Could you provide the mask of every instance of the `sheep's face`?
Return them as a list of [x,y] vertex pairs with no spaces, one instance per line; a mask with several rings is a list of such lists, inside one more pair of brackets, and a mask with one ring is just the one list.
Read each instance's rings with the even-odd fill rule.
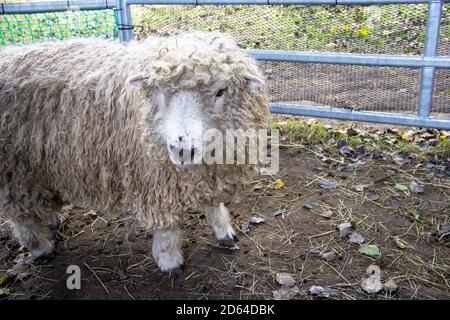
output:
[[[241,105],[239,100],[240,94],[232,93],[227,82],[219,81],[201,90],[189,89],[176,89],[157,86],[152,89],[149,96],[154,106],[152,118],[157,121],[157,132],[165,142],[168,156],[171,162],[176,165],[201,164],[204,154],[205,146],[211,139],[211,135],[215,136],[215,130],[221,138],[225,136],[225,130],[239,128],[234,117]],[[246,93],[251,95],[264,81],[257,76],[247,75],[244,79]]]
[[[221,138],[225,136],[224,129],[240,127],[233,120],[236,109],[240,107],[240,103],[230,91],[226,82],[220,81],[201,90],[189,89],[180,89],[157,87],[153,89],[150,98],[155,106],[152,118],[157,121],[157,131],[165,143],[168,157],[174,165],[201,164],[204,154],[205,146],[211,139],[211,135],[215,136],[216,131]],[[245,79],[246,86],[244,90],[251,94],[263,82],[259,77],[248,75]]]
[[209,142],[205,135],[215,130],[225,136],[225,129],[247,129],[257,121],[258,113],[251,109],[256,105],[267,109],[266,101],[262,102],[255,97],[265,95],[259,88],[263,81],[253,60],[243,54],[232,39],[217,33],[202,33],[200,34],[189,34],[167,39],[158,43],[159,40],[149,40],[148,45],[155,43],[159,57],[150,59],[141,74],[135,75],[129,80],[132,85],[139,87],[145,96],[149,99],[151,126],[164,142],[168,157],[174,165],[199,164],[204,160],[205,143]]

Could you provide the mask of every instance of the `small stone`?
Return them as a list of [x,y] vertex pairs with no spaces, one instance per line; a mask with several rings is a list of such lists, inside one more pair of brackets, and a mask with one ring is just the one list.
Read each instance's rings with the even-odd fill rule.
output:
[[398,285],[396,283],[393,279],[389,279],[383,286],[385,291],[390,294],[394,293],[398,289]]
[[298,287],[296,285],[295,287],[289,288],[282,288],[278,290],[274,291],[272,291],[274,299],[275,300],[290,300],[292,299],[300,292]]
[[313,205],[308,203],[304,203],[303,205],[303,209],[304,208],[308,210],[312,210],[313,209]]
[[329,297],[338,295],[338,290],[332,288],[326,287],[325,288],[320,286],[311,286],[309,290],[310,294],[314,295],[312,296],[317,296],[322,297],[329,298]]
[[363,236],[360,234],[356,232],[354,232],[350,235],[349,240],[349,242],[356,244],[360,244],[364,243],[365,240]]
[[450,224],[445,224],[441,226],[440,231],[439,231],[441,236],[444,237],[450,235]]
[[338,183],[336,181],[332,180],[325,180],[320,182],[320,187],[324,189],[329,190],[336,189],[338,185]]
[[419,194],[424,193],[425,188],[424,186],[419,184],[414,181],[412,181],[409,187],[412,193]]
[[383,285],[381,282],[381,276],[380,278],[381,271],[379,267],[375,265],[370,265],[367,269],[367,273],[372,274],[367,278],[362,279],[361,284],[361,288],[366,292],[370,294],[377,293],[383,289]]
[[374,191],[368,191],[367,194],[367,198],[372,201],[376,201],[380,199],[380,197],[378,193]]
[[259,224],[264,222],[265,220],[264,218],[256,217],[250,217],[249,222],[251,224]]
[[340,236],[341,238],[345,238],[346,236],[350,235],[352,227],[351,223],[349,222],[345,223],[343,223],[338,225],[339,233],[340,231]]
[[319,254],[320,252],[320,248],[314,247],[316,248],[313,248],[309,249],[308,253],[311,254]]
[[283,208],[284,209],[279,209],[274,212],[273,211],[273,216],[277,217],[277,216],[285,214],[287,211],[287,210]]
[[336,256],[337,256],[335,252],[334,251],[330,251],[325,253],[324,253],[321,255],[322,259],[326,260],[326,261],[330,262],[334,260],[335,260]]
[[400,208],[401,205],[400,202],[395,199],[390,199],[389,204],[388,203],[389,207],[390,208],[396,210]]
[[250,230],[250,225],[246,223],[242,224],[241,225],[241,232],[245,234],[249,232]]
[[290,275],[286,273],[278,273],[276,276],[276,281],[280,284],[286,287],[292,287],[295,285],[295,281],[293,277]]
[[328,210],[319,215],[327,219],[330,219],[331,218],[333,213],[332,212],[331,210]]

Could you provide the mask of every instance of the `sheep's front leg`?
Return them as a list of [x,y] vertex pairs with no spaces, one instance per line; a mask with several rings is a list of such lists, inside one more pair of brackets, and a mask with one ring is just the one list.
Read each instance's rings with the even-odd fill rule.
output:
[[236,238],[236,234],[231,225],[230,220],[230,215],[228,210],[225,206],[223,202],[217,207],[210,207],[206,209],[205,213],[206,219],[212,228],[214,232],[216,237],[221,244],[228,246],[233,246],[235,242]]
[[154,230],[153,235],[153,249],[152,247],[153,256],[160,270],[164,272],[168,272],[179,273],[182,271],[183,263],[183,258],[181,250],[181,231],[179,227],[176,227],[171,229],[158,229]]
[[14,234],[21,244],[25,246],[31,252],[34,257],[46,256],[53,250],[54,244],[53,240],[51,238],[51,233],[43,221],[36,216],[22,215],[17,214],[10,219],[10,223]]

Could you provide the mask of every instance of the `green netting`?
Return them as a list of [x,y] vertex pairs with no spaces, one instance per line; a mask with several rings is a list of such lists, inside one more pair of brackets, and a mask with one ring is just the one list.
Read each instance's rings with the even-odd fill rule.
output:
[[52,40],[63,39],[74,37],[88,37],[92,36],[108,38],[115,38],[117,34],[117,23],[114,10],[106,10],[84,11],[76,11],[58,12],[34,14],[14,14],[0,15],[0,45],[5,45],[21,43],[29,43]]

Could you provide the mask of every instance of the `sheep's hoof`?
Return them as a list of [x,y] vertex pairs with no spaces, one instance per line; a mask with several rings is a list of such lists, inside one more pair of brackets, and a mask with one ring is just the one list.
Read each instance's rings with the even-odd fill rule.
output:
[[175,278],[180,278],[184,273],[184,265],[182,265],[169,271],[170,276],[174,277]]
[[238,239],[234,234],[233,236],[227,235],[225,238],[219,239],[219,243],[224,246],[229,247],[233,247],[238,240]]
[[43,257],[43,258],[48,257],[50,256],[54,248],[54,241],[48,240],[41,240],[39,244],[39,245],[33,247],[29,249],[32,255],[36,258]]

